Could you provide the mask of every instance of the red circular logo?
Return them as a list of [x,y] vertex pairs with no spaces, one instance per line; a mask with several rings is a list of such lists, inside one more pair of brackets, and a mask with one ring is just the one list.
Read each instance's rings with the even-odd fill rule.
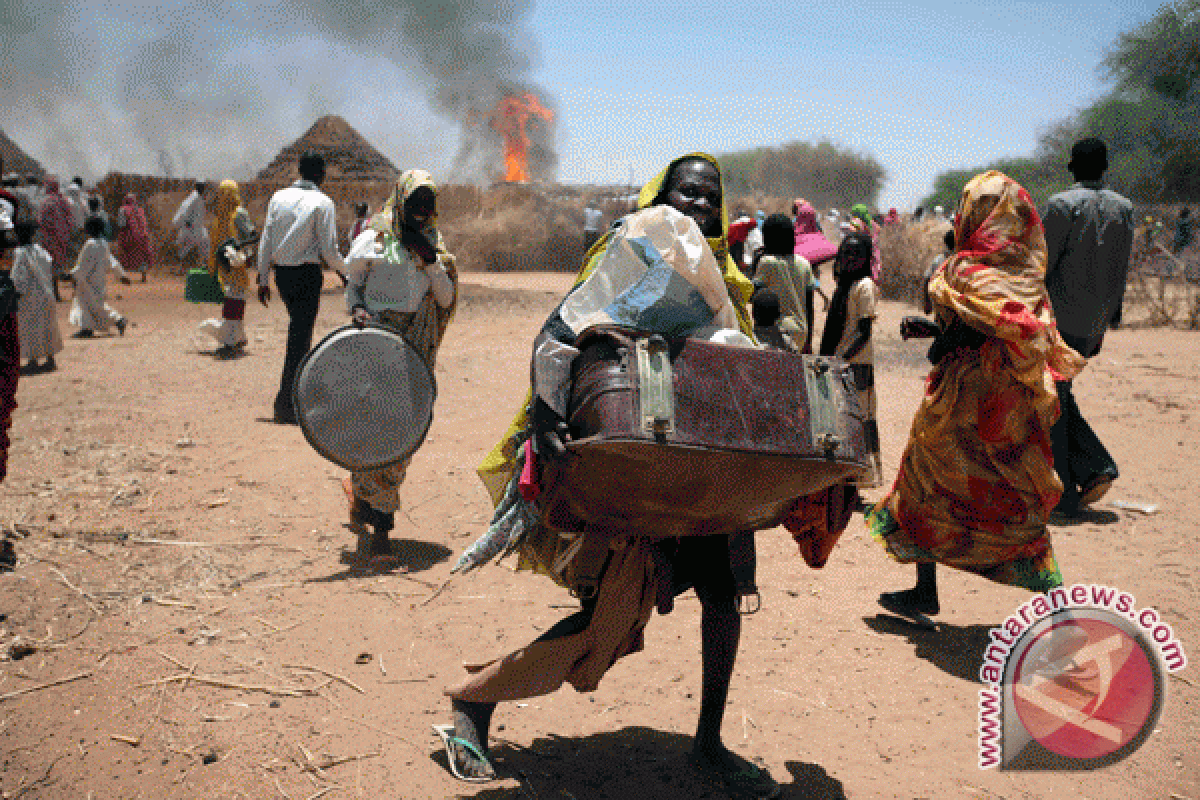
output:
[[1114,622],[1089,616],[1073,616],[1048,626],[1031,639],[1012,671],[1012,703],[1027,733],[1050,752],[1074,761],[1116,760],[1137,747],[1152,730],[1161,709],[1161,676],[1140,637]]

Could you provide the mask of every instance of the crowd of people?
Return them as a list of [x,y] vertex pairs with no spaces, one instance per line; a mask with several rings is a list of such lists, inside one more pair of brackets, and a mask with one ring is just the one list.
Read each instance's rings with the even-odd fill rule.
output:
[[[837,242],[825,236],[815,207],[798,197],[790,214],[728,216],[719,163],[697,152],[672,161],[638,195],[637,210],[603,232],[598,214],[587,215],[589,247],[574,287],[553,312],[534,341],[529,393],[508,431],[479,468],[497,509],[493,525],[516,543],[523,567],[563,561],[562,544],[538,520],[536,467],[565,459],[570,436],[565,405],[585,307],[595,307],[598,282],[629,225],[657,226],[696,243],[694,270],[722,289],[702,302],[630,309],[631,297],[621,295],[630,324],[646,334],[695,334],[715,320],[752,346],[840,358],[849,364],[862,417],[868,462],[852,489],[869,531],[893,560],[916,565],[916,587],[879,595],[882,607],[923,626],[938,612],[937,563],[1040,593],[1063,583],[1047,527],[1054,514],[1079,515],[1118,479],[1117,465],[1084,419],[1070,387],[1119,320],[1134,229],[1131,203],[1102,185],[1108,159],[1103,143],[1089,138],[1071,151],[1075,187],[1052,198],[1042,216],[1023,187],[999,172],[981,173],[965,185],[945,251],[925,276],[924,317],[905,318],[903,338],[932,337],[930,376],[896,475],[882,500],[868,503],[858,490],[886,486],[876,416],[874,339],[880,300],[880,231],[898,215],[877,218],[859,204],[835,224]],[[307,154],[299,160],[299,181],[273,194],[260,233],[249,219],[234,181],[219,184],[211,239],[203,183],[197,183],[174,218],[180,252],[218,277],[224,297],[221,318],[202,323],[219,344],[218,355],[235,356],[246,343],[242,322],[252,272],[264,307],[272,300],[271,275],[289,317],[284,361],[273,409],[276,423],[298,424],[292,398],[298,366],[311,349],[325,267],[342,275],[349,323],[382,327],[404,337],[431,368],[458,303],[458,271],[437,226],[437,184],[424,170],[405,170],[376,215],[359,206],[348,255],[340,252],[333,201],[320,189],[326,169],[321,156]],[[468,667],[468,677],[446,690],[453,721],[438,727],[452,773],[467,781],[492,779],[488,734],[496,704],[548,693],[567,683],[591,691],[617,659],[638,651],[653,608],[670,609],[672,597],[692,587],[699,597],[703,688],[691,762],[740,796],[770,797],[779,789],[767,772],[724,746],[721,729],[742,627],[741,600],[753,581],[753,531],[730,535],[696,535],[661,541],[619,536],[601,560],[595,591],[582,597],[581,608],[521,650]],[[113,326],[123,335],[128,320],[105,302],[107,272],[129,281],[121,262],[145,275],[152,256],[144,212],[133,195],[126,196],[114,224],[74,181],[65,193],[51,176],[41,188],[27,181],[0,197],[0,231],[7,236],[0,292],[0,334],[12,329],[28,373],[53,369],[62,344],[54,311],[59,281],[70,274],[75,288],[70,320],[84,338]],[[363,558],[394,558],[389,539],[411,455],[383,469],[354,470],[343,483]],[[818,278],[824,264],[831,267],[834,290],[826,295]],[[827,311],[818,335],[814,299],[819,293]],[[0,391],[15,386],[15,378],[0,370]],[[820,524],[844,528],[849,514]]]

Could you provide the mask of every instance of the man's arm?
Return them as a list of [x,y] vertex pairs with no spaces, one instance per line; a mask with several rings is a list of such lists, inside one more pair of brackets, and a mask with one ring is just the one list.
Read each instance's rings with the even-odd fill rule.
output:
[[1047,261],[1046,278],[1049,279],[1058,268],[1065,253],[1072,222],[1070,210],[1064,200],[1056,196],[1049,200],[1043,220],[1047,250]]
[[268,206],[264,222],[263,231],[258,244],[258,286],[263,287],[269,286],[269,275],[272,264],[278,236],[278,218],[277,207],[273,197]]
[[336,214],[332,201],[324,195],[322,200],[315,210],[314,229],[318,238],[319,250],[321,258],[328,267],[340,273],[345,273],[347,268],[344,260],[337,246]]

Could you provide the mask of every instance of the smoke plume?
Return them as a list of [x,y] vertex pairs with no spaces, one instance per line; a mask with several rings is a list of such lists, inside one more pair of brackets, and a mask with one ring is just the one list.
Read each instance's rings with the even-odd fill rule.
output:
[[[0,101],[6,109],[4,131],[50,170],[96,178],[111,169],[204,177],[249,177],[322,114],[339,113],[402,167],[412,164],[452,171],[453,180],[491,180],[503,170],[502,143],[485,119],[505,94],[531,92],[553,109],[552,98],[530,78],[537,54],[526,22],[532,0],[496,3],[491,0],[249,0],[233,4],[207,0],[126,0],[121,4],[90,0],[4,0],[0,5]],[[553,124],[540,122],[531,129],[530,172],[534,178],[551,178],[556,164]]]

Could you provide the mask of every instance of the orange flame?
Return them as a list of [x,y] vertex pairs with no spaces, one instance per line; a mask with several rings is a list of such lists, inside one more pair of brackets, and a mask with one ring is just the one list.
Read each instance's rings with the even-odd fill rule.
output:
[[532,115],[548,122],[554,120],[553,112],[542,105],[533,93],[526,93],[521,95],[509,95],[502,98],[489,117],[489,125],[501,135],[504,141],[505,174],[504,179],[511,182],[525,182],[529,181],[528,166],[528,150],[530,143],[527,131],[527,124]]

